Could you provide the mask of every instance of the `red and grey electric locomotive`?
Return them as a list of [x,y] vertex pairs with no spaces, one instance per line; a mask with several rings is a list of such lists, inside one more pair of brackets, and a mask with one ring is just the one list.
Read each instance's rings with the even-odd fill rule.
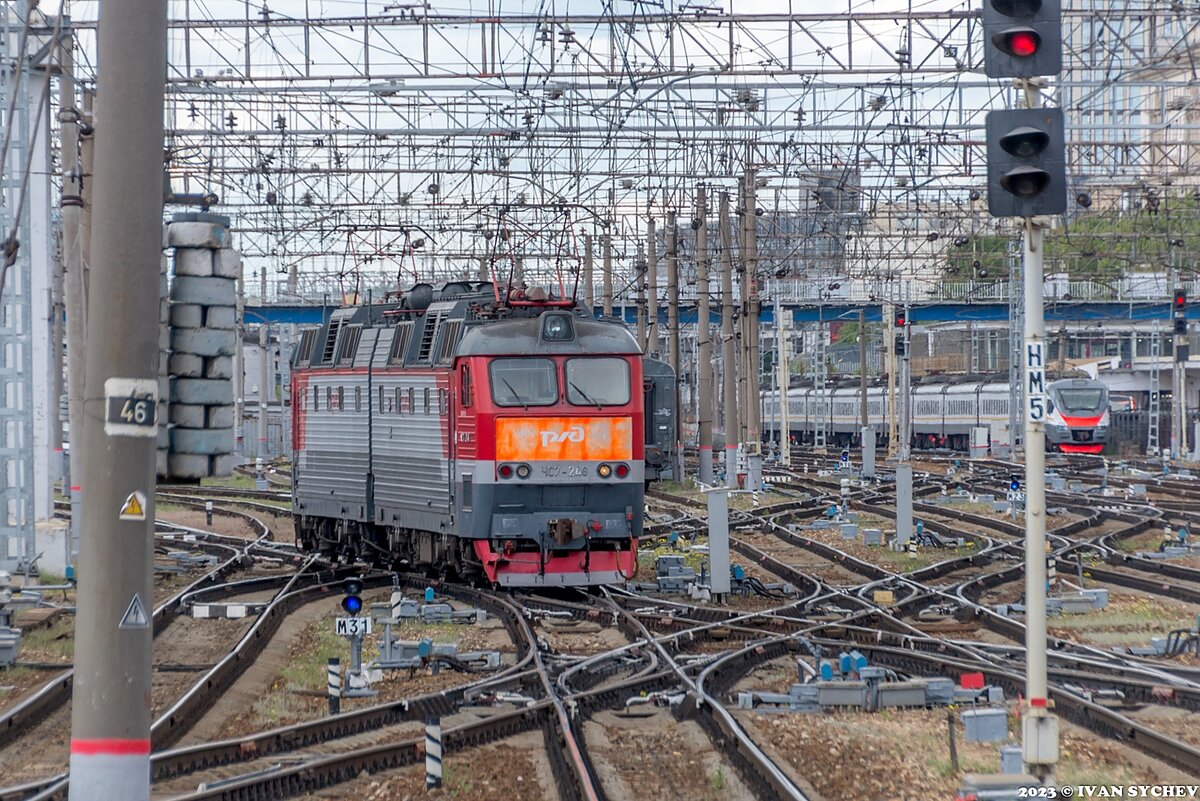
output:
[[646,440],[642,353],[624,324],[593,319],[572,301],[552,299],[542,290],[497,291],[491,284],[449,283],[437,291],[423,283],[382,303],[337,309],[323,327],[305,332],[294,358],[292,381],[294,448],[293,509],[298,541],[306,550],[511,586],[618,584],[635,573],[637,539],[642,533]]

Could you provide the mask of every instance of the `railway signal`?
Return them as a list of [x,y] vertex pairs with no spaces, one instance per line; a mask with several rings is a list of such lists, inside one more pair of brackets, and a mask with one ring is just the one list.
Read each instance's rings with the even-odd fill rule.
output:
[[363,601],[360,595],[362,591],[362,583],[360,579],[354,578],[346,580],[343,584],[343,588],[344,596],[341,602],[341,606],[346,613],[352,616],[358,615],[363,610]]
[[1062,68],[1063,54],[1061,0],[985,0],[983,10],[985,74],[993,78],[1026,78],[1059,74]]
[[994,217],[1031,217],[1064,213],[1066,209],[1066,169],[1063,113],[1061,109],[1027,109],[989,111],[986,120],[988,183],[988,210]]
[[902,357],[906,352],[907,328],[908,324],[907,309],[899,308],[895,310],[894,319],[894,324],[897,331],[895,338],[895,354]]

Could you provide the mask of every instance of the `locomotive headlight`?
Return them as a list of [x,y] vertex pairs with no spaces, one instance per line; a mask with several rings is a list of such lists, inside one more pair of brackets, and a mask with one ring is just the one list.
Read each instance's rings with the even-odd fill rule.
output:
[[617,478],[624,478],[629,475],[630,469],[628,465],[621,463],[616,466],[615,471]]
[[501,479],[506,479],[511,478],[514,472],[513,467],[507,464],[499,466],[497,473]]
[[543,318],[542,329],[542,339],[546,341],[570,341],[575,337],[571,318],[564,314],[556,313],[547,315]]
[[525,464],[521,464],[516,467],[516,474],[518,478],[523,479],[529,478],[531,471],[530,465]]
[[613,469],[610,464],[600,464],[597,469],[597,474],[602,478],[607,478],[611,476]]

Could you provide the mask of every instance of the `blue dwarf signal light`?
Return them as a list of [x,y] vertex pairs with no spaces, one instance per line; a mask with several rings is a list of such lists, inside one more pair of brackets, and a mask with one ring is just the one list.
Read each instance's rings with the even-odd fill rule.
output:
[[1015,477],[1011,479],[1009,487],[1014,492],[1020,489],[1020,480]]
[[360,580],[356,579],[349,579],[344,582],[343,588],[345,595],[342,600],[341,604],[344,611],[348,614],[354,616],[363,610],[363,601],[359,594],[362,590],[362,584]]

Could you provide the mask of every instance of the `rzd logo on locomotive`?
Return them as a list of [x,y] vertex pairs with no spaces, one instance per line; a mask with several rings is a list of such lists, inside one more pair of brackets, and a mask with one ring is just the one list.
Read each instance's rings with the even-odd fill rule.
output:
[[633,422],[631,417],[543,417],[505,418],[496,419],[496,459],[502,461],[582,461],[627,460],[633,458]]
[[545,430],[541,432],[541,441],[543,447],[566,442],[579,443],[584,442],[585,436],[585,432],[583,427],[579,425],[573,425],[569,429],[559,432]]

